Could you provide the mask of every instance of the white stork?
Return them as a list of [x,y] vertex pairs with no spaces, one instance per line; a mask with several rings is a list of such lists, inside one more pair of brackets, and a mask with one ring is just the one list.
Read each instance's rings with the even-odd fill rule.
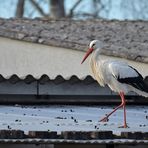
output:
[[131,91],[135,92],[140,95],[147,97],[148,97],[148,88],[147,84],[142,80],[144,80],[142,76],[136,69],[124,62],[119,61],[115,60],[108,60],[100,58],[100,54],[103,49],[103,45],[100,41],[96,40],[94,40],[90,42],[88,51],[87,52],[81,64],[85,61],[87,57],[91,54],[90,63],[90,67],[91,65],[92,72],[95,78],[101,86],[103,86],[108,85],[113,91],[118,92],[121,98],[122,103],[118,106],[110,113],[106,115],[107,116],[103,118],[99,121],[104,121],[104,122],[108,121],[108,117],[117,110],[122,107],[123,107],[124,113],[124,125],[121,127],[127,128],[126,117],[126,110],[125,106],[126,104],[124,94],[125,94]]

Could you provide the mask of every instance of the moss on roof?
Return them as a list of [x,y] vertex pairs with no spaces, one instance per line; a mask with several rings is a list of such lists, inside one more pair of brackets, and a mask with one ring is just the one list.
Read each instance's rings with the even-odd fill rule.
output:
[[105,49],[109,49],[110,50],[105,50],[104,54],[109,55],[121,57],[141,62],[148,63],[148,21],[120,21],[114,20],[110,21],[102,20],[88,20],[84,21],[66,20],[55,20],[41,19],[37,18],[35,19],[0,19],[0,36],[20,40],[38,43],[53,46],[68,48],[79,50],[86,50],[88,44],[91,40],[96,39],[103,41],[105,45]]

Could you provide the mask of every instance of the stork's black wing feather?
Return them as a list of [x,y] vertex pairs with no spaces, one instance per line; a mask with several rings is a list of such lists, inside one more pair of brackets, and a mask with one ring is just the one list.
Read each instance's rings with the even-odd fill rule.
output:
[[136,88],[137,89],[142,90],[140,91],[148,92],[148,86],[144,81],[143,77],[142,76],[137,70],[130,66],[129,67],[133,69],[137,72],[138,76],[136,77],[132,77],[120,78],[120,76],[117,77],[117,80],[121,83],[125,83],[130,85]]

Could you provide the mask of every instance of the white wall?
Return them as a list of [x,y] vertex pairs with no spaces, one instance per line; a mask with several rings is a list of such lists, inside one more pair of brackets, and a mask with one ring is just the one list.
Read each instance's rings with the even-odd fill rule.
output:
[[60,74],[66,78],[72,75],[76,75],[80,77],[82,77],[89,74],[89,72],[86,66],[87,65],[82,65],[80,64],[84,53],[83,52],[74,50],[59,48],[37,44],[19,41],[4,38],[0,38],[0,73],[4,75],[5,77],[14,74],[20,75],[18,76],[23,77],[29,74],[31,74],[35,77],[39,78],[42,74],[46,74],[50,76],[50,78],[53,78]]

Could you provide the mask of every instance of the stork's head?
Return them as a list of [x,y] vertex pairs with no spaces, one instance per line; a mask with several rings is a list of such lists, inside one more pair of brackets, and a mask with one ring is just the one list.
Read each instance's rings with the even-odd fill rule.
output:
[[90,42],[88,51],[86,53],[81,63],[81,64],[86,60],[89,55],[97,49],[101,49],[103,46],[101,42],[97,40],[94,40]]

